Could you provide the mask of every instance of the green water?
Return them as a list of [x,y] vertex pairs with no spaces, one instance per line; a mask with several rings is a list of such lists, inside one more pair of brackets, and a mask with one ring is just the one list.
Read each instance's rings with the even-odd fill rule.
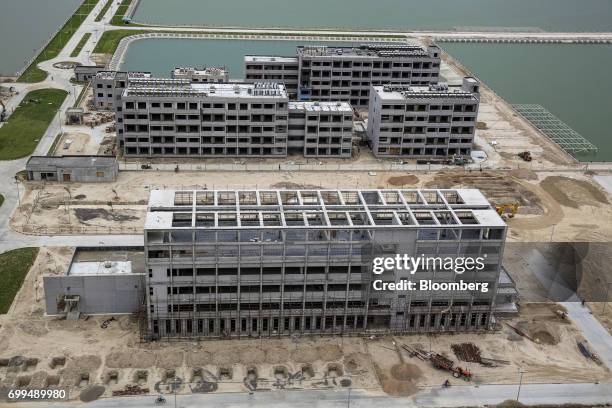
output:
[[537,27],[550,31],[612,31],[612,2],[608,0],[375,0],[215,0],[141,0],[135,15],[135,21],[160,24],[259,27],[298,27],[386,29],[447,30],[456,27]]
[[[224,66],[229,70],[231,79],[241,79],[245,77],[243,57],[248,54],[259,55],[294,56],[298,45],[310,44],[306,42],[253,40],[212,40],[190,39],[148,39],[132,42],[129,47],[124,62],[121,66],[122,70],[136,70],[149,71],[158,76],[169,77],[173,66]],[[334,42],[336,45],[348,43]]]
[[34,56],[35,52],[59,27],[77,7],[81,0],[22,0],[0,0],[0,73],[7,74],[12,74],[21,69],[30,58]]
[[443,44],[442,48],[458,59],[498,94],[511,103],[522,104],[540,104],[598,147],[600,151],[594,156],[579,157],[584,161],[612,161],[612,130],[610,126],[612,113],[612,45],[530,45],[508,44]]
[[[511,103],[536,103],[542,105],[601,149],[596,156],[584,156],[581,160],[612,161],[612,132],[609,125],[612,112],[612,45],[519,45],[497,44],[458,44],[442,43],[442,47],[461,61],[499,94]],[[261,41],[166,39],[148,39],[134,42],[130,45],[122,69],[151,71],[156,75],[167,77],[174,65],[225,65],[230,71],[230,78],[244,78],[243,59],[244,54],[260,54],[289,56],[295,54],[295,47],[302,42],[278,41]]]

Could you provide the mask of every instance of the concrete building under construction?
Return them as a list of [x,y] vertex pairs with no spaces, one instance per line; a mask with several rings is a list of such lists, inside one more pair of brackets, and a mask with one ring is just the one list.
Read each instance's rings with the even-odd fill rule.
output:
[[249,82],[263,82],[268,81],[281,82],[285,85],[290,98],[301,100],[326,101],[342,101],[350,103],[354,107],[367,107],[371,86],[394,84],[421,86],[439,83],[441,49],[435,45],[423,46],[419,44],[401,43],[386,43],[384,44],[366,44],[355,47],[349,46],[299,46],[295,57],[262,56],[244,56],[245,70],[245,80]]
[[[487,330],[496,307],[497,289],[502,277],[501,261],[506,237],[506,225],[479,190],[470,189],[447,190],[322,190],[152,191],[145,226],[145,249],[148,325],[149,337],[224,337],[393,332],[429,332]],[[483,269],[463,272],[420,268],[411,273],[396,269],[377,275],[372,274],[372,257],[396,255],[452,258],[457,261],[466,257],[482,257]],[[488,283],[489,291],[375,291],[372,284],[374,278],[396,283],[404,279],[428,280],[436,283],[471,282]]]

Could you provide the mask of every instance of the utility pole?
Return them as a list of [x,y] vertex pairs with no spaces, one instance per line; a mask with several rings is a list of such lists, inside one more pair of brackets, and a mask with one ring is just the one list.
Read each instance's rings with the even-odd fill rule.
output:
[[350,408],[350,403],[351,393],[351,389],[353,389],[349,386],[348,390],[347,407],[348,408]]
[[519,402],[520,393],[522,384],[523,374],[526,372],[519,368],[519,382],[517,394],[516,401]]

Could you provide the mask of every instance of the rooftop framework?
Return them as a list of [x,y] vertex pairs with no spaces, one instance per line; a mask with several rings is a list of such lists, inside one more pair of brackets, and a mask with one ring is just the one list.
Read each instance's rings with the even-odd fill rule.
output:
[[579,154],[597,154],[598,148],[554,115],[538,104],[516,104],[512,106],[526,119],[564,150],[572,155]]
[[152,192],[146,229],[180,228],[313,228],[320,228],[409,227],[473,226],[504,226],[503,222],[478,190],[255,190],[233,191],[156,191]]

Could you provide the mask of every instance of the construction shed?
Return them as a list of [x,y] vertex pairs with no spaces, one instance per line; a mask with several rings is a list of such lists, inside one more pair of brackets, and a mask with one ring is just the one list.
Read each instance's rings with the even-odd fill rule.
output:
[[126,314],[135,313],[139,310],[144,294],[144,273],[135,272],[132,268],[132,261],[109,261],[77,262],[72,262],[66,274],[42,276],[45,296],[45,307],[47,315],[65,315],[70,319],[77,319],[81,313],[90,314]]
[[74,72],[76,80],[80,82],[87,82],[91,81],[94,76],[99,72],[105,69],[103,66],[91,65],[78,65],[74,68]]
[[96,156],[76,155],[74,156],[31,156],[26,165],[26,169],[29,181],[52,181],[75,182],[111,182],[117,180],[118,170],[118,164],[115,156]]

